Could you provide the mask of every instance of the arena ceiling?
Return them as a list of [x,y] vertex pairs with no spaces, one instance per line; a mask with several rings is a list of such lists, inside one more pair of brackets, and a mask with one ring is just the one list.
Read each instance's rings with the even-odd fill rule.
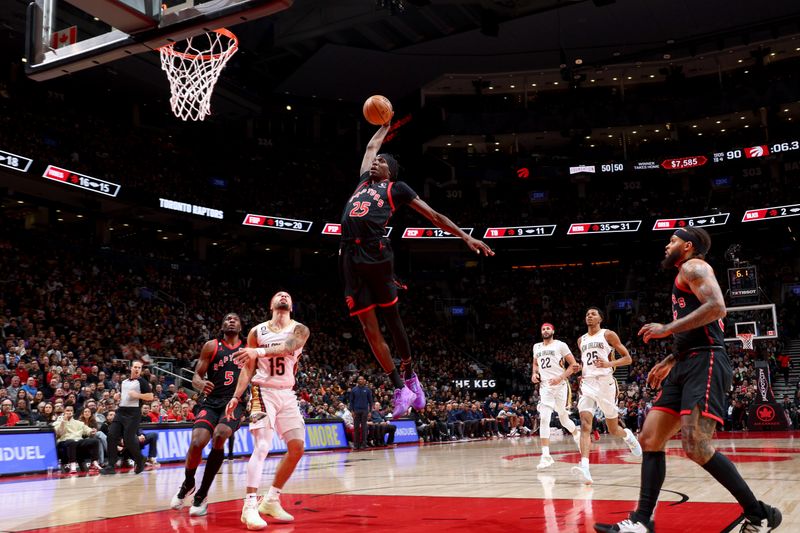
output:
[[[800,34],[800,6],[796,0],[772,0],[768,2],[715,0],[510,0],[295,0],[293,7],[274,16],[233,27],[243,46],[223,76],[223,91],[230,100],[260,104],[264,97],[276,92],[330,100],[360,101],[367,94],[382,93],[395,98],[409,95],[447,75],[473,75],[541,70],[557,72],[562,63],[576,70],[596,70],[617,64],[698,58],[730,48],[757,50],[759,43]],[[161,91],[165,85],[156,54],[144,54],[96,69],[94,76],[117,74],[150,82]],[[25,10],[28,0],[6,0],[0,10],[0,23],[21,58],[24,48]]]

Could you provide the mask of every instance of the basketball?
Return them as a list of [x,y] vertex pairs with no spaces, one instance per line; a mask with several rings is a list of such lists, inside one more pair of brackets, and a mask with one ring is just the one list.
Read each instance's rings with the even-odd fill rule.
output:
[[366,100],[363,106],[363,113],[365,118],[370,124],[378,126],[383,125],[389,122],[393,116],[394,113],[391,102],[385,97],[381,95],[373,95]]

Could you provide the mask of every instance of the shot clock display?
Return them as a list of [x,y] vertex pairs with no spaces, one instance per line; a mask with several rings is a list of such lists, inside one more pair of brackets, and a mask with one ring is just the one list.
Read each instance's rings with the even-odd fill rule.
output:
[[756,265],[749,265],[751,266],[737,267],[728,269],[728,282],[731,298],[748,298],[757,296],[759,287],[758,282]]

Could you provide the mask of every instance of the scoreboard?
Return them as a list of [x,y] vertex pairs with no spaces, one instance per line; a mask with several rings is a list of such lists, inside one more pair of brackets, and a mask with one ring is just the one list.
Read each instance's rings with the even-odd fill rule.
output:
[[791,217],[800,215],[800,204],[789,205],[763,208],[759,209],[754,209],[746,211],[741,222],[750,222],[770,219]]
[[528,237],[552,236],[557,225],[540,225],[538,226],[526,226],[504,227],[497,227],[487,228],[482,238],[486,239],[513,238]]
[[634,232],[638,231],[641,225],[642,220],[629,220],[625,221],[596,222],[582,223],[575,223],[571,224],[567,232],[568,235],[590,234],[602,234],[617,233]]

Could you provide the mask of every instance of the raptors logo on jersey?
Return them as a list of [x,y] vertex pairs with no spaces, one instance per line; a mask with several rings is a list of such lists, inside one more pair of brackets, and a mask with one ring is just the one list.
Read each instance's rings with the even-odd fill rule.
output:
[[233,360],[233,354],[237,352],[241,346],[241,341],[233,346],[228,345],[224,340],[217,340],[217,346],[208,368],[207,379],[214,384],[214,389],[206,399],[214,403],[225,403],[233,396],[239,376],[240,368]]
[[[386,225],[396,209],[411,202],[418,196],[405,182],[392,182],[388,180],[377,182],[370,181],[368,171],[361,175],[361,182],[346,204],[341,218],[342,240],[343,244],[354,243],[358,245],[350,252],[360,256],[368,262],[377,262],[387,259],[388,252],[385,245],[388,241],[384,238]],[[370,249],[374,245],[375,250]]]
[[533,355],[539,370],[539,374],[542,386],[548,386],[548,381],[561,375],[566,366],[565,357],[571,354],[569,347],[563,341],[553,339],[549,344],[541,342],[535,344],[533,348]]
[[[266,388],[283,389],[293,389],[295,382],[295,368],[303,349],[299,349],[294,352],[279,356],[265,357],[258,358],[258,365],[252,383]],[[256,328],[258,346],[267,348],[282,345],[299,323],[292,319],[285,328],[279,329],[274,328],[270,321],[259,324]]]
[[613,368],[601,368],[596,366],[596,360],[601,359],[608,362],[614,350],[605,339],[605,329],[601,329],[594,335],[585,334],[582,336],[579,343],[581,352],[582,368],[582,374],[584,378],[590,377],[609,376],[613,374]]

